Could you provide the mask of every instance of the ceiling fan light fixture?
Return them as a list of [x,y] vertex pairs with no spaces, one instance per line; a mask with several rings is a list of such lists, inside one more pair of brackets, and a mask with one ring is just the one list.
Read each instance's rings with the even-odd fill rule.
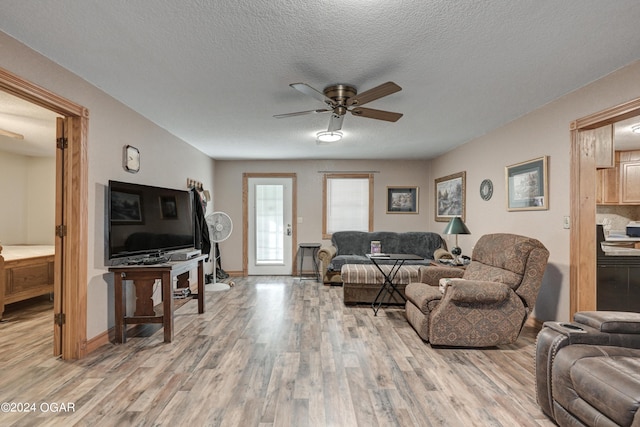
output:
[[316,138],[317,142],[322,143],[327,143],[336,142],[342,139],[343,133],[339,131],[323,131],[316,134]]
[[631,130],[632,132],[638,134],[640,134],[640,124],[638,124],[633,126],[632,125]]

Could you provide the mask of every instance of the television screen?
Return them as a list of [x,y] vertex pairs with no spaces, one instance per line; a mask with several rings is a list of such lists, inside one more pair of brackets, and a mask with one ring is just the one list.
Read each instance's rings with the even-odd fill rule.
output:
[[145,255],[161,255],[167,252],[181,249],[194,247],[194,234],[191,193],[186,191],[114,181],[109,181],[107,200],[108,243],[108,260]]

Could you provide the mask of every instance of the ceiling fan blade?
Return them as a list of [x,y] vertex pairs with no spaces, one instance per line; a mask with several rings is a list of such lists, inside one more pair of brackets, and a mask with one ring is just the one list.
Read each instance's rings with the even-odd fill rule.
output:
[[24,135],[9,131],[8,130],[0,129],[0,136],[5,136],[10,138],[23,140],[24,139]]
[[363,117],[380,120],[383,120],[391,122],[395,122],[401,118],[404,114],[392,112],[366,108],[357,107],[350,110],[352,114],[356,116]]
[[333,113],[331,116],[328,128],[328,131],[331,132],[337,131],[341,129],[344,118],[344,115],[341,115]]
[[304,83],[293,83],[295,84],[290,84],[290,88],[291,87],[306,95],[310,96],[328,105],[334,106],[334,102],[323,93],[308,85]]
[[394,93],[403,89],[393,82],[387,82],[376,87],[356,95],[356,96],[351,98],[347,101],[347,105],[363,105],[370,102],[380,98]]
[[297,116],[310,114],[319,113],[330,112],[333,110],[329,109],[318,109],[314,110],[310,110],[297,112],[283,114],[275,115],[272,117],[279,118],[284,118]]

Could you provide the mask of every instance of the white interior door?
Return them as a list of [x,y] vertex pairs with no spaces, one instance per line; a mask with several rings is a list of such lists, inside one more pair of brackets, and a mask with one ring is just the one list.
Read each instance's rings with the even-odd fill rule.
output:
[[248,275],[292,275],[292,238],[293,234],[292,193],[293,183],[292,178],[249,178],[248,183]]

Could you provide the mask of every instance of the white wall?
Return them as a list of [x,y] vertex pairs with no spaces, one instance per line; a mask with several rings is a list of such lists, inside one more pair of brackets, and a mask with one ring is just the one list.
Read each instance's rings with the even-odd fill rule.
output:
[[[210,158],[83,80],[3,33],[0,33],[0,66],[69,100],[89,109],[88,176],[89,199],[88,204],[88,216],[89,240],[87,249],[88,255],[88,284],[87,335],[88,339],[104,332],[114,324],[113,287],[113,278],[104,265],[105,211],[105,189],[109,179],[181,189],[186,189],[187,177],[201,181],[206,189],[213,188],[215,162]],[[127,143],[136,146],[141,151],[141,172],[131,175],[122,168],[122,149]]]
[[[468,236],[460,236],[460,245],[465,253],[470,253],[477,239],[484,234],[496,232],[518,233],[539,239],[550,250],[550,260],[543,285],[535,310],[535,316],[540,320],[569,320],[569,288],[569,230],[563,229],[563,217],[570,214],[570,137],[569,126],[571,121],[636,98],[640,97],[640,62],[636,62],[553,102],[498,129],[474,140],[434,160],[430,180],[463,170],[467,171],[466,222],[472,234]],[[549,210],[507,212],[505,197],[505,166],[543,156],[549,156]],[[478,193],[482,179],[490,178],[494,184],[494,195],[490,201],[483,201]]]
[[26,184],[28,175],[27,170],[28,159],[24,156],[3,152],[0,155],[0,193],[2,200],[0,204],[0,244],[7,245],[24,244],[27,237],[26,215],[27,207],[27,189]]
[[55,158],[34,157],[30,159],[27,180],[27,225],[27,236],[26,243],[38,245],[53,245],[55,237],[55,183],[56,171]]
[[6,152],[0,152],[0,192],[2,199],[0,206],[0,243],[5,245],[20,244],[33,244],[50,245],[54,244],[55,208],[55,159],[25,156]]

